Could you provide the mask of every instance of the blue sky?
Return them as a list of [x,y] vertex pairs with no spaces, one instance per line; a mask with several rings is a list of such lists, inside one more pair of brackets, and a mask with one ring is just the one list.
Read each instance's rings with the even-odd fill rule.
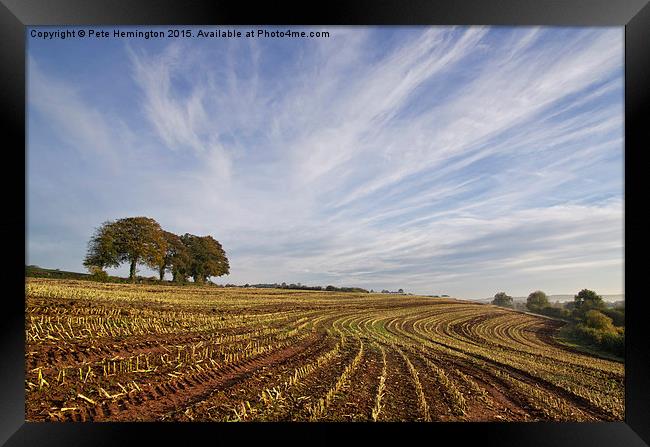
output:
[[[92,230],[106,220],[143,215],[155,218],[165,229],[176,233],[211,234],[222,243],[230,259],[231,275],[215,280],[220,283],[300,282],[305,284],[351,286],[481,298],[503,291],[519,297],[539,288],[550,294],[574,293],[585,287],[603,294],[623,293],[624,115],[623,28],[487,27],[329,27],[330,38],[148,39],[41,39],[28,37],[27,263],[83,272],[82,262]],[[126,275],[126,266],[110,272]],[[154,275],[143,266],[141,274]]]

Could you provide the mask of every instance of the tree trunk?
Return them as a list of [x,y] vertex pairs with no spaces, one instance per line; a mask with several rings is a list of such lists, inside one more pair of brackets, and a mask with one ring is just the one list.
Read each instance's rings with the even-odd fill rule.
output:
[[160,281],[163,281],[165,272],[165,266],[163,266],[159,268],[159,273]]
[[130,269],[130,275],[129,277],[132,283],[136,283],[135,282],[136,267],[137,259],[133,259],[131,260]]

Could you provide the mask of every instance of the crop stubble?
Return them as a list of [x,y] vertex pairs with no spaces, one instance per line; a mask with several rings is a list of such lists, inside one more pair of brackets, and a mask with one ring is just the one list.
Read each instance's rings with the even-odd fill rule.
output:
[[26,420],[31,421],[536,421],[583,421],[622,420],[624,416],[624,364],[572,351],[554,341],[552,334],[562,323],[493,306],[452,299],[398,295],[322,292],[293,290],[111,284],[30,278],[26,280]]

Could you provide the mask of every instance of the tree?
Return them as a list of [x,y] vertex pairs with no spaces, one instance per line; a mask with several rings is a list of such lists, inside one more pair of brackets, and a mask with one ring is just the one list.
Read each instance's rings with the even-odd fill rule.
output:
[[549,301],[547,295],[542,291],[538,290],[533,292],[528,296],[526,306],[529,310],[534,312],[538,312],[545,308],[549,306]]
[[184,281],[191,276],[198,283],[206,282],[210,276],[220,276],[229,273],[229,263],[221,244],[210,236],[199,237],[187,233],[181,237],[163,230],[154,219],[146,217],[132,217],[106,222],[96,229],[88,244],[88,251],[83,264],[93,271],[107,267],[118,267],[122,262],[130,263],[130,280],[135,282],[137,264],[143,264],[157,271],[161,281],[166,271],[171,271],[174,281]]
[[164,256],[160,257],[160,262],[157,266],[160,280],[163,280],[165,272],[170,271],[173,277],[172,280],[176,282],[185,280],[189,274],[189,268],[191,260],[189,251],[182,241],[180,237],[173,233],[163,230],[163,237],[165,241],[165,249]]
[[114,224],[115,226],[115,247],[121,262],[128,262],[130,265],[130,273],[129,278],[135,283],[136,267],[139,264],[143,264],[155,269],[159,266],[166,251],[166,244],[161,227],[154,219],[146,217],[131,217],[117,220]]
[[130,262],[130,278],[134,283],[137,264],[144,264],[156,269],[160,263],[166,249],[166,245],[160,225],[153,219],[145,217],[132,217],[117,220],[104,222],[95,232],[89,241],[87,254],[84,260],[84,264],[89,270],[95,267],[102,269],[106,267],[117,267],[123,262]]
[[191,264],[192,260],[190,251],[181,240],[181,245],[175,248],[175,252],[171,259],[171,265],[172,281],[177,282],[186,282],[190,274]]
[[605,308],[605,305],[601,297],[591,290],[583,289],[578,294],[574,296],[575,311],[578,317],[586,314],[589,310],[594,309],[600,310]]
[[102,270],[107,267],[118,267],[120,263],[119,255],[115,244],[116,240],[116,229],[115,222],[107,221],[97,228],[89,241],[87,253],[82,264],[92,273],[96,273],[98,269]]
[[182,242],[188,249],[191,260],[190,259],[188,274],[198,283],[202,283],[212,276],[221,276],[229,273],[229,263],[225,252],[220,243],[210,236],[198,236],[187,233],[181,237]]
[[509,297],[505,292],[500,292],[496,294],[495,294],[494,298],[491,303],[495,305],[501,306],[504,307],[513,307],[513,299],[510,295]]

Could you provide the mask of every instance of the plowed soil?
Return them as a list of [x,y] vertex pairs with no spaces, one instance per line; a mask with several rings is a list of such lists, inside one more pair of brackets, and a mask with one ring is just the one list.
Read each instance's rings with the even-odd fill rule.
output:
[[624,364],[569,350],[553,339],[562,322],[452,298],[431,298],[418,296],[238,288],[104,284],[82,281],[31,279],[26,280],[26,421],[467,421],[616,421],[624,419]]

